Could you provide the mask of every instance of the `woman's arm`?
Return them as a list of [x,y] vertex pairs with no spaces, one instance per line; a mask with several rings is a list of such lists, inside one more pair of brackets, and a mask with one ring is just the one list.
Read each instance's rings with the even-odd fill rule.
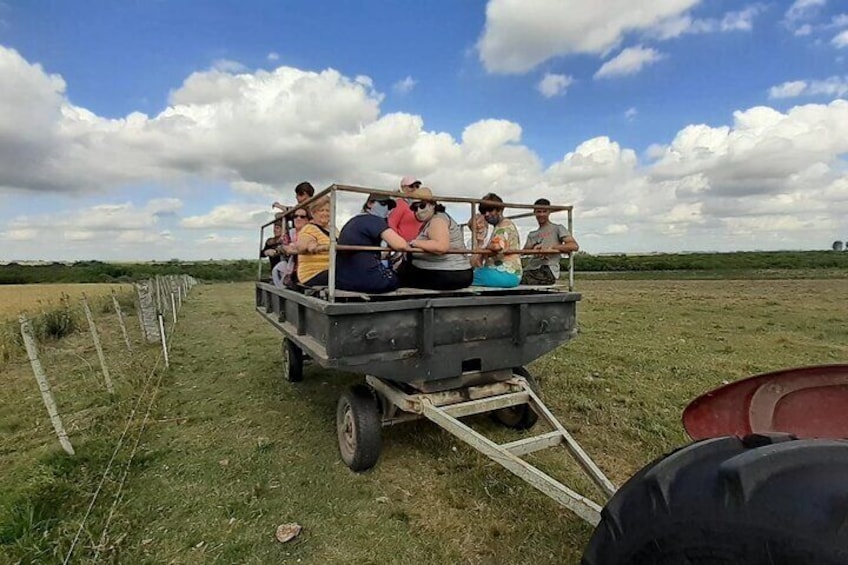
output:
[[404,238],[398,234],[395,230],[389,228],[380,233],[381,239],[387,243],[390,248],[396,251],[408,251],[409,246]]
[[450,243],[449,224],[443,217],[436,217],[431,220],[429,226],[428,235],[429,239],[424,240],[420,239],[416,239],[409,243],[411,247],[419,248],[427,252],[438,255],[443,255],[450,247]]

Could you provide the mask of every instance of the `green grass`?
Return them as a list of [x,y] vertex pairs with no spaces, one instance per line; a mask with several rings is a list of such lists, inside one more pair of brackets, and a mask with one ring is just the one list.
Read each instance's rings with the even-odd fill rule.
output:
[[[362,378],[308,367],[304,383],[284,383],[279,368],[280,335],[252,311],[252,284],[199,286],[183,310],[168,370],[100,557],[104,562],[143,563],[576,563],[592,531],[587,525],[493,463],[427,422],[408,423],[384,430],[384,448],[378,467],[364,474],[352,474],[338,459],[333,418],[339,392]],[[801,280],[645,281],[578,281],[580,336],[529,366],[539,378],[546,402],[611,478],[619,484],[651,459],[687,441],[679,421],[682,409],[691,398],[720,384],[760,372],[801,365],[841,362],[848,360],[848,333],[843,314],[848,279]],[[11,365],[3,377],[2,399],[0,465],[5,487],[0,495],[0,562],[61,562],[156,351],[147,348],[132,365],[122,365],[121,336],[106,331],[105,348],[116,364],[119,401],[110,401],[88,363],[97,364],[81,333],[66,340],[74,355],[54,350],[44,364],[57,382],[57,401],[70,422],[77,456],[71,459],[59,452],[31,375],[22,363]],[[109,481],[90,520],[75,562],[90,562],[116,488]],[[567,483],[596,496],[563,450],[538,454],[533,461]],[[304,526],[302,535],[284,546],[273,538],[277,524],[294,521]],[[520,436],[480,418],[472,424],[503,442]]]

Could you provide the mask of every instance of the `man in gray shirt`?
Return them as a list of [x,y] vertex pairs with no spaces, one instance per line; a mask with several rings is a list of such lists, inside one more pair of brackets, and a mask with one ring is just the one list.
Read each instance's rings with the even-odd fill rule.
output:
[[[570,253],[578,251],[579,247],[575,240],[564,226],[549,221],[550,210],[544,209],[534,209],[534,215],[540,227],[529,233],[523,249],[555,250],[561,253]],[[561,254],[553,254],[547,255],[539,254],[530,256],[524,269],[520,285],[553,285],[559,279]],[[533,205],[544,206],[550,206],[550,200],[542,198],[535,201]]]

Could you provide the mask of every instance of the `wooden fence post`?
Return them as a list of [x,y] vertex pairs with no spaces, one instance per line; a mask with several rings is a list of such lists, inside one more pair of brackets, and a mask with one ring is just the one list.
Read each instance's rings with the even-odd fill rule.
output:
[[130,339],[127,330],[122,310],[115,294],[114,289],[112,289],[111,296],[113,304],[122,332],[124,340],[128,350],[128,352],[132,353],[132,347]]
[[19,319],[23,341],[36,379],[45,405],[47,409],[51,422],[58,437],[60,443],[65,452],[71,455],[75,454],[74,450],[64,427],[53,396],[38,356],[38,351],[30,322],[23,314]]
[[97,353],[101,366],[106,387],[109,393],[114,393],[114,388],[112,382],[106,363],[98,332],[89,306],[85,294],[82,294],[82,301],[84,309],[88,322],[90,331]]

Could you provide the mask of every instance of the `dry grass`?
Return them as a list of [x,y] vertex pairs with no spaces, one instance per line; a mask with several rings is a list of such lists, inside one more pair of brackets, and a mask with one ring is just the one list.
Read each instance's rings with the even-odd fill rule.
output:
[[[251,284],[206,286],[196,290],[183,315],[161,392],[101,560],[131,563],[535,563],[577,563],[591,532],[585,524],[499,467],[424,421],[384,429],[382,458],[374,470],[357,476],[338,460],[333,413],[339,392],[362,377],[308,368],[304,383],[284,383],[279,368],[279,334],[253,313]],[[539,379],[547,403],[612,479],[620,483],[651,459],[686,441],[679,415],[689,399],[724,382],[783,367],[848,361],[848,332],[843,313],[848,280],[698,281],[581,281],[580,336],[529,366]],[[121,416],[137,388],[124,388],[118,404],[109,403],[80,361],[76,373],[87,375],[77,397],[68,384],[59,398],[60,406],[73,405],[79,455],[73,460],[60,455],[24,365],[9,372],[0,427],[8,441],[0,456],[5,492],[0,493],[0,561],[49,561],[66,549],[114,443]],[[568,483],[592,493],[562,450],[539,454],[535,461]],[[305,529],[297,540],[283,546],[272,539],[277,524],[298,521]],[[113,491],[109,489],[90,520],[90,536],[99,538]],[[517,437],[481,418],[472,423],[501,441]],[[88,562],[94,554],[88,537],[77,553],[77,562]],[[116,356],[120,343],[112,335],[108,351]],[[37,509],[20,518],[9,508]],[[77,352],[91,363],[91,351]],[[46,510],[36,503],[50,501]]]
[[132,288],[130,284],[93,284],[41,284],[19,285],[0,285],[0,321],[17,317],[21,313],[35,313],[53,308],[58,307],[62,295],[68,295],[71,301],[77,301],[84,293],[90,298],[109,294],[112,289],[119,292]]

